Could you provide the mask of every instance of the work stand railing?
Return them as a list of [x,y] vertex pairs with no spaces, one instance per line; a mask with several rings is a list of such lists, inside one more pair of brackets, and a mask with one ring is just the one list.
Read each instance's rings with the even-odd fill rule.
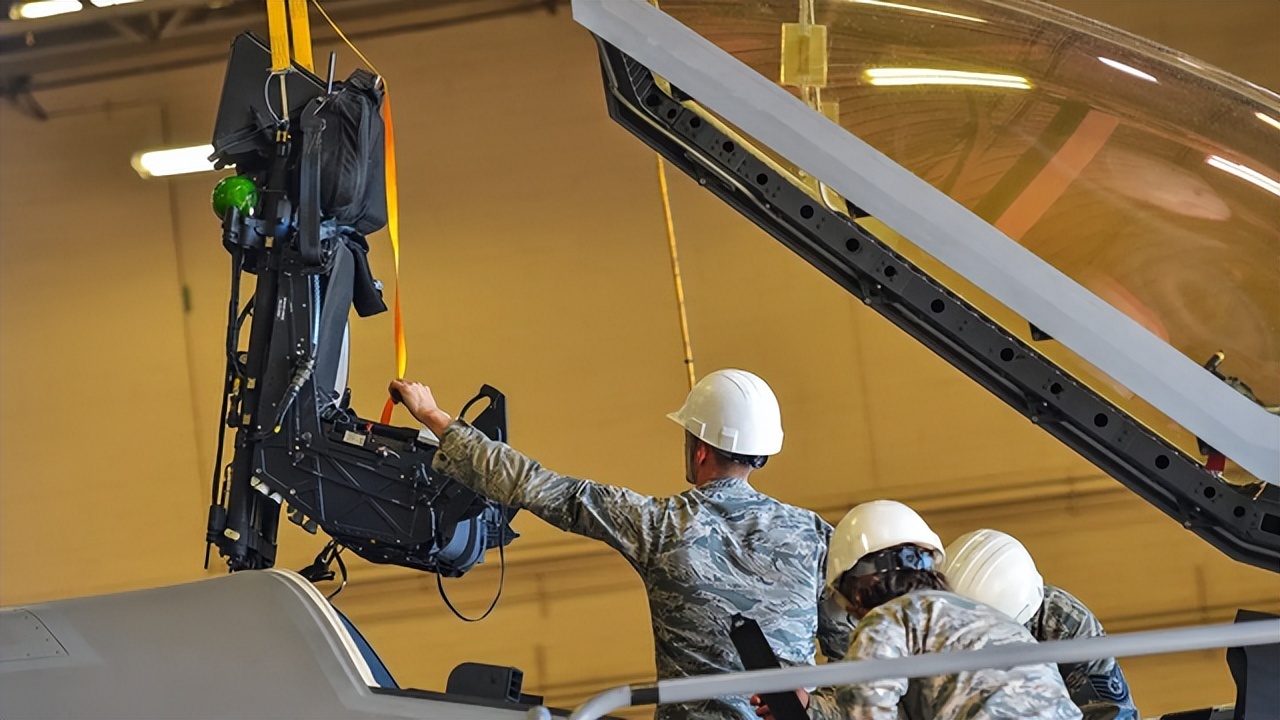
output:
[[[800,688],[841,686],[895,678],[919,678],[992,668],[1005,668],[1044,663],[1073,663],[1111,657],[1117,658],[1212,649],[1280,644],[1280,619],[1139,632],[1083,639],[1002,645],[967,651],[927,654],[901,658],[830,663],[818,666],[807,666],[662,680],[651,684],[619,686],[600,692],[578,707],[569,720],[596,720],[614,711],[631,706],[696,702],[721,697],[792,691]],[[545,707],[531,709],[530,718],[551,717]]]

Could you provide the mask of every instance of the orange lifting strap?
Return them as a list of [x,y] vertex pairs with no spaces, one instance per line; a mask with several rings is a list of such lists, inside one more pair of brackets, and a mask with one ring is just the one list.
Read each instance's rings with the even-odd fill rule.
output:
[[[386,79],[346,36],[317,0],[310,1],[338,35],[379,79],[383,86],[384,96],[382,115],[385,127],[385,177],[389,235],[392,244],[395,280],[393,308],[394,337],[397,377],[403,378],[407,368],[407,354],[400,294],[400,247],[394,135],[390,94]],[[291,62],[314,72],[307,0],[266,0],[273,69],[273,73],[290,72]],[[388,397],[380,419],[383,424],[390,424],[394,401]]]

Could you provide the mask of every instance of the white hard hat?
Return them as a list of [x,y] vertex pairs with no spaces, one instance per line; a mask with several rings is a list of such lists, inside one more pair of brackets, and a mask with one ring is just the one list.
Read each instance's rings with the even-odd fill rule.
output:
[[959,536],[947,549],[947,559],[943,567],[943,571],[955,592],[993,607],[1013,618],[1020,624],[1025,624],[1040,608],[1044,595],[1044,583],[1029,552],[1018,540],[1005,533],[989,529],[981,529]]
[[782,445],[783,433],[778,402],[770,387],[759,377],[743,370],[723,369],[711,373],[701,379],[689,393],[682,407],[667,416],[696,437],[723,451],[748,456],[770,456],[779,452]]
[[877,500],[860,504],[849,511],[833,530],[827,555],[827,583],[834,586],[842,575],[866,556],[898,545],[909,544],[922,547],[935,553],[939,562],[944,558],[944,551],[940,539],[914,510],[900,502],[885,500]]

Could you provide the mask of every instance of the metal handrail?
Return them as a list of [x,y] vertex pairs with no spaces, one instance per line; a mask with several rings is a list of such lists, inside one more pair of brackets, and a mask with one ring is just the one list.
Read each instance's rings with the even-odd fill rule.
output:
[[830,663],[819,666],[807,666],[672,679],[636,686],[625,685],[611,688],[588,699],[572,713],[569,720],[596,720],[611,712],[628,706],[693,702],[721,697],[788,691],[806,687],[832,687],[895,678],[918,678],[991,668],[1005,668],[1044,663],[1071,663],[1111,657],[1126,657],[1230,647],[1240,647],[1280,643],[1280,619],[1130,633],[1100,637],[1036,643],[1021,643],[964,651],[926,654],[900,658]]

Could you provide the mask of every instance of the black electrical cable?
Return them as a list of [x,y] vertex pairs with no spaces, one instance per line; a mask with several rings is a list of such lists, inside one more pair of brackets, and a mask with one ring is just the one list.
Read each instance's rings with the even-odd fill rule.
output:
[[325,597],[330,601],[346,587],[348,582],[348,572],[344,562],[341,557],[341,553],[345,548],[345,546],[337,545],[331,560],[336,560],[341,574],[341,583],[335,590]]
[[282,424],[287,413],[296,399],[302,387],[310,378],[314,370],[315,360],[311,357],[305,357],[300,363],[280,403],[269,432],[265,429],[262,435],[267,436],[278,431]]
[[234,370],[235,377],[242,378],[246,375],[246,369],[240,359],[238,348],[238,342],[241,330],[247,318],[253,311],[255,296],[251,296],[236,319],[233,328],[229,333],[226,351],[230,369]]
[[228,321],[226,341],[226,353],[229,366],[239,369],[239,364],[237,356],[240,322],[240,318],[244,316],[239,307],[240,284],[243,265],[243,250],[237,246],[231,251],[232,257],[230,297],[228,312]]
[[298,571],[301,576],[314,584],[334,579],[336,574],[329,568],[333,563],[337,563],[341,577],[341,581],[338,587],[326,596],[326,599],[331,600],[347,586],[349,577],[347,568],[341,554],[346,548],[335,539],[331,539],[317,555],[312,564]]
[[[218,504],[219,494],[219,478],[225,444],[225,434],[226,427],[225,420],[229,407],[230,395],[225,388],[219,418],[219,431],[211,486],[211,504]],[[227,368],[228,374],[231,368]]]
[[[219,471],[221,467],[225,444],[226,426],[225,421],[229,406],[230,396],[229,389],[231,368],[227,368],[228,378],[227,385],[224,390],[219,420],[219,429],[214,468],[211,483],[211,506],[220,505],[219,498]],[[212,542],[207,538],[204,561],[204,569],[208,570]]]
[[[445,604],[454,615],[465,622],[477,622],[486,619],[494,609],[502,594],[505,578],[505,543],[500,541],[506,538],[500,538],[499,546],[500,566],[500,581],[494,598],[484,613],[478,617],[473,618],[465,616],[457,610],[448,598],[444,589],[441,575],[437,571],[436,575],[438,591]],[[505,534],[500,528],[499,532]]]
[[[211,482],[211,506],[220,505],[219,497],[220,493],[219,475],[225,450],[226,422],[234,378],[240,375],[238,360],[234,343],[238,336],[238,327],[237,314],[239,307],[239,294],[243,257],[242,250],[238,247],[232,251],[231,285],[228,312],[228,345],[223,397],[218,420],[219,428],[214,466]],[[207,538],[203,568],[208,569],[212,543]]]
[[[439,594],[446,605],[455,616],[466,622],[477,622],[487,618],[496,606],[501,596],[505,580],[505,536],[505,528],[500,527],[498,531],[500,535],[498,547],[500,560],[500,578],[498,587],[494,598],[484,613],[476,618],[471,618],[464,615],[457,610],[448,598],[444,589],[441,575],[437,572],[436,577]],[[466,414],[478,401],[489,398],[482,393],[475,396],[465,404],[459,413],[459,419],[466,421]]]

